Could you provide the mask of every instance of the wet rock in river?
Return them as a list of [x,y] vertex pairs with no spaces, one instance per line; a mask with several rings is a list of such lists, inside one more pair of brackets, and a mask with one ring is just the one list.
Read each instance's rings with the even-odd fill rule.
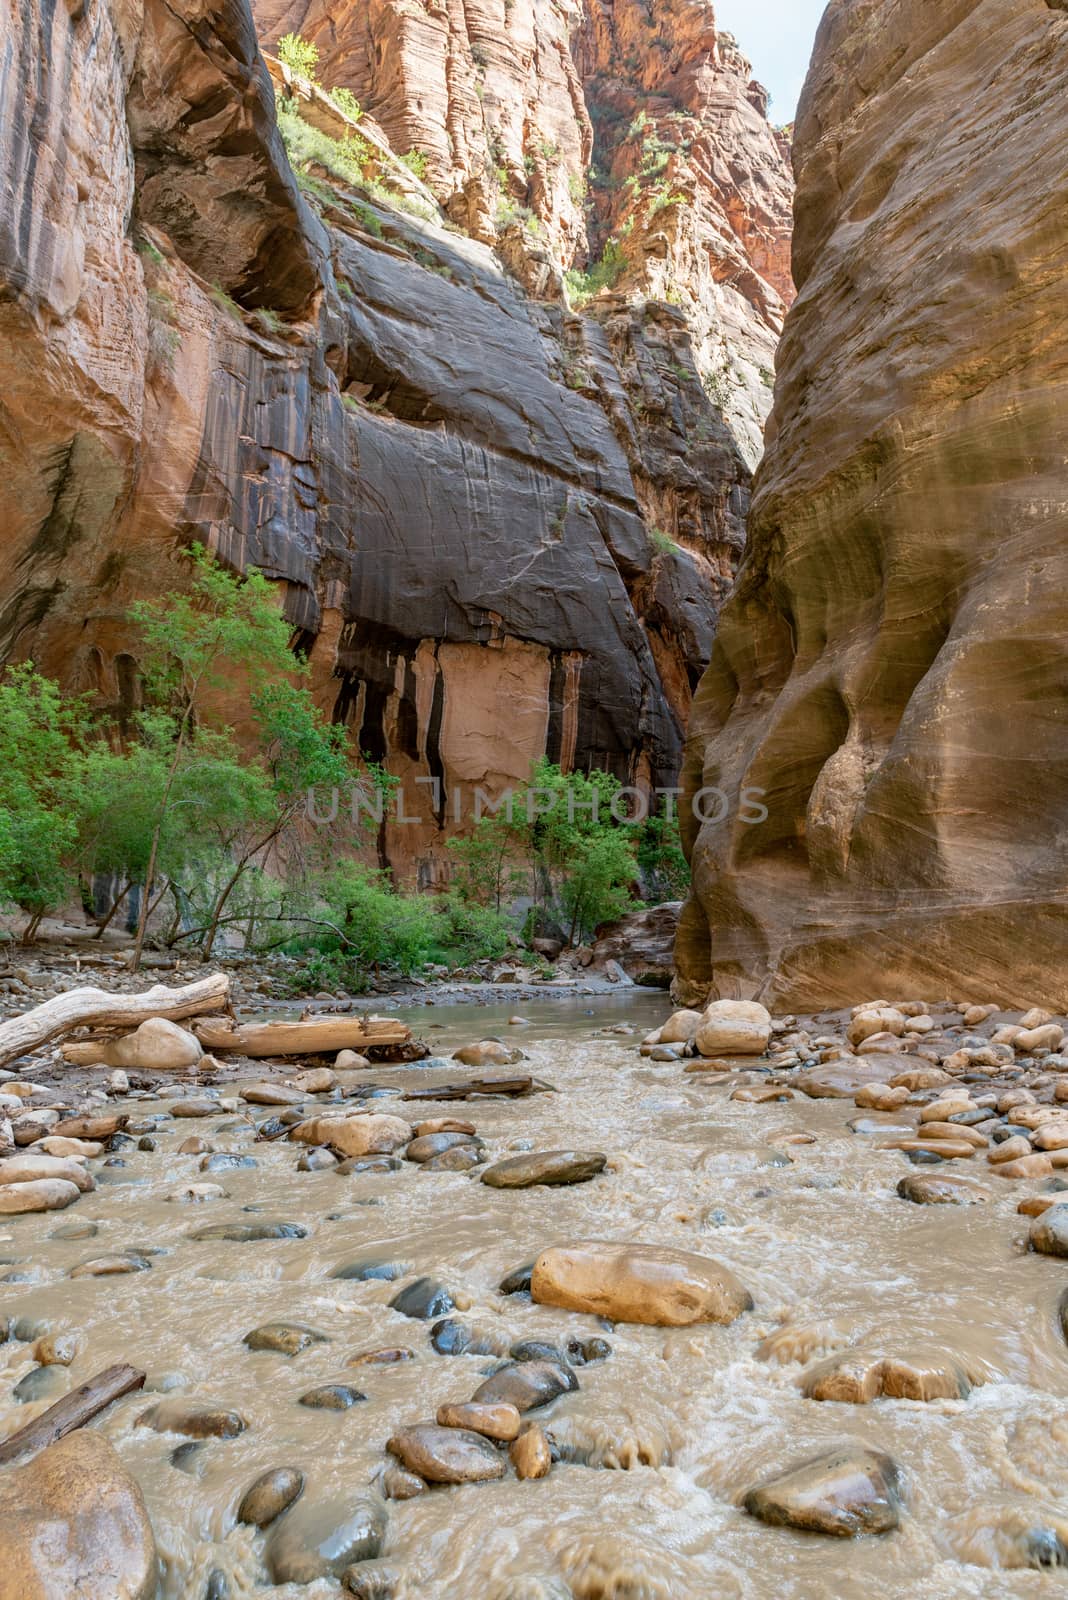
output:
[[374,1156],[350,1158],[340,1162],[335,1169],[338,1176],[367,1173],[388,1173],[400,1171],[404,1163],[396,1156],[378,1155]]
[[512,1065],[525,1059],[524,1054],[520,1049],[506,1046],[495,1040],[483,1040],[478,1043],[464,1046],[453,1053],[452,1060],[468,1066],[477,1067]]
[[158,1402],[140,1415],[137,1420],[139,1426],[146,1426],[159,1433],[175,1433],[194,1439],[217,1438],[230,1439],[245,1431],[247,1423],[238,1411],[191,1399],[178,1397]]
[[81,1342],[79,1337],[76,1333],[45,1334],[35,1341],[32,1352],[33,1358],[42,1366],[70,1366],[78,1354]]
[[538,1185],[565,1185],[586,1182],[601,1172],[606,1164],[606,1156],[600,1152],[544,1151],[507,1158],[486,1169],[481,1175],[481,1181],[486,1185],[497,1188],[522,1188]]
[[255,1168],[259,1165],[255,1157],[227,1151],[205,1154],[199,1164],[199,1171],[207,1173],[215,1173]]
[[415,1125],[413,1132],[417,1139],[439,1133],[456,1133],[474,1136],[477,1131],[475,1125],[468,1121],[452,1117],[443,1116],[423,1120]]
[[407,1264],[376,1257],[366,1257],[338,1266],[330,1274],[331,1279],[365,1281],[393,1281],[402,1276],[411,1269]]
[[481,1142],[474,1140],[454,1146],[424,1161],[421,1166],[422,1172],[462,1172],[471,1170],[485,1161],[485,1152]]
[[[712,1003],[705,1010],[693,1035],[693,1042],[698,1054],[707,1058],[723,1055],[761,1055],[767,1047],[771,1033],[771,1016],[759,1002],[720,1000]],[[661,1043],[667,1042],[661,1032]]]
[[455,1302],[447,1289],[431,1277],[424,1276],[415,1280],[397,1293],[389,1302],[391,1308],[410,1318],[424,1320],[444,1317],[455,1308]]
[[42,1451],[26,1464],[0,1473],[0,1600],[119,1600],[151,1600],[157,1593],[157,1555],[152,1529],[139,1487],[107,1440],[93,1429],[80,1429]]
[[553,1247],[539,1254],[532,1273],[531,1292],[535,1302],[605,1317],[611,1321],[670,1326],[683,1326],[705,1321],[728,1323],[753,1305],[750,1294],[729,1269],[713,1259],[673,1249],[648,1245],[585,1241],[571,1246]]
[[897,1183],[897,1195],[916,1204],[942,1204],[967,1205],[985,1202],[989,1197],[988,1193],[967,1179],[949,1175],[938,1175],[917,1173],[905,1176]]
[[298,1089],[290,1088],[282,1084],[267,1082],[259,1082],[247,1086],[240,1091],[240,1098],[247,1103],[255,1105],[272,1106],[300,1105],[306,1096]]
[[275,1321],[260,1326],[245,1335],[242,1342],[252,1351],[274,1351],[289,1357],[295,1356],[312,1345],[329,1342],[324,1334],[315,1329],[299,1323],[282,1321]]
[[175,1118],[194,1119],[217,1115],[221,1108],[218,1101],[208,1097],[179,1100],[174,1102],[168,1107]]
[[368,1069],[372,1064],[367,1057],[350,1049],[343,1049],[336,1055],[334,1064],[337,1071],[341,1072]]
[[745,1511],[767,1523],[841,1537],[884,1533],[898,1527],[900,1507],[899,1473],[895,1462],[885,1454],[851,1445],[808,1460],[751,1489],[742,1500]]
[[520,1480],[538,1479],[548,1475],[552,1464],[552,1458],[548,1440],[543,1430],[537,1424],[528,1426],[512,1443],[509,1450],[509,1456]]
[[507,1273],[498,1286],[500,1293],[504,1295],[530,1292],[532,1275],[535,1263],[531,1261]]
[[271,1467],[252,1481],[243,1495],[237,1510],[237,1521],[249,1523],[255,1528],[264,1528],[290,1506],[304,1490],[304,1474],[296,1467]]
[[504,1477],[505,1463],[493,1445],[478,1433],[434,1424],[418,1424],[398,1430],[387,1442],[387,1449],[409,1470],[431,1483],[456,1484],[487,1481]]
[[63,1209],[77,1201],[80,1193],[79,1187],[73,1182],[66,1179],[45,1178],[0,1185],[0,1215],[13,1215]]
[[418,1136],[410,1142],[405,1152],[406,1160],[417,1163],[423,1163],[455,1147],[471,1147],[478,1142],[473,1135],[449,1130],[443,1130]]
[[381,1348],[357,1354],[349,1358],[346,1364],[350,1366],[371,1365],[387,1366],[415,1359],[415,1352],[409,1348],[393,1346]]
[[[888,1355],[853,1349],[833,1355],[801,1375],[801,1387],[804,1394],[813,1400],[866,1404],[879,1397],[926,1402],[947,1399],[966,1399],[973,1386],[973,1378],[953,1352],[931,1348]],[[976,1375],[974,1381],[982,1382],[981,1376]]]
[[326,1148],[318,1147],[304,1152],[297,1161],[297,1170],[306,1172],[325,1171],[339,1166],[338,1158]]
[[342,1574],[342,1587],[346,1594],[352,1595],[358,1600],[393,1600],[400,1579],[395,1568],[383,1566],[355,1564]]
[[526,1361],[508,1363],[489,1376],[473,1393],[472,1402],[479,1404],[510,1404],[521,1414],[548,1404],[562,1394],[579,1389],[578,1379],[568,1366],[550,1361]]
[[63,1366],[40,1365],[25,1374],[13,1388],[12,1395],[17,1403],[30,1403],[43,1400],[54,1400],[67,1389],[68,1382],[67,1375]]
[[200,1136],[193,1135],[188,1137],[178,1145],[176,1153],[180,1155],[199,1155],[211,1150],[211,1146],[208,1141]]
[[292,1086],[303,1094],[317,1094],[328,1093],[336,1087],[338,1082],[336,1073],[328,1067],[310,1068],[292,1078]]
[[219,1184],[208,1182],[196,1182],[187,1184],[169,1194],[166,1198],[170,1202],[182,1204],[202,1204],[214,1200],[227,1198],[227,1191]]
[[405,1500],[413,1498],[426,1491],[428,1484],[419,1475],[399,1466],[394,1466],[387,1469],[383,1476],[383,1489],[388,1499]]
[[307,1236],[308,1230],[303,1225],[287,1222],[265,1221],[256,1223],[240,1223],[236,1222],[212,1224],[196,1230],[188,1236],[195,1241],[217,1241],[250,1242],[285,1239],[300,1239]]
[[1032,1221],[1029,1233],[1029,1244],[1032,1251],[1068,1259],[1068,1205],[1060,1204],[1050,1208]]
[[93,1178],[83,1161],[73,1158],[66,1158],[29,1151],[0,1160],[0,1186],[44,1180],[62,1180],[73,1183],[82,1193],[92,1191],[95,1187]]
[[361,1113],[349,1116],[318,1116],[297,1125],[290,1131],[290,1138],[303,1143],[329,1146],[345,1157],[358,1157],[377,1154],[388,1154],[411,1141],[411,1126],[400,1118],[384,1113]]
[[348,1498],[335,1492],[326,1499],[313,1499],[306,1493],[270,1529],[264,1559],[273,1582],[307,1584],[321,1577],[339,1577],[351,1565],[378,1557],[388,1524],[384,1502],[369,1493]]
[[507,1403],[467,1403],[445,1404],[438,1408],[436,1419],[438,1426],[470,1430],[495,1441],[508,1442],[518,1437],[521,1424],[520,1414],[516,1407]]
[[104,1255],[82,1262],[70,1270],[69,1277],[73,1279],[88,1277],[109,1277],[132,1274],[151,1269],[151,1262],[145,1255],[131,1251]]
[[314,1388],[299,1397],[299,1404],[311,1409],[321,1409],[335,1411],[345,1411],[355,1404],[368,1400],[366,1394],[352,1386],[341,1383],[332,1383]]

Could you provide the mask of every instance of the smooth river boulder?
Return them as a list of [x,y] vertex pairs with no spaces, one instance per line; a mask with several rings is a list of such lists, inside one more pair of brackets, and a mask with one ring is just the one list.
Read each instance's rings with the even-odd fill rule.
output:
[[157,1560],[154,1536],[140,1489],[109,1442],[96,1431],[81,1429],[47,1448],[23,1466],[0,1472],[0,1600],[152,1600],[157,1591]]
[[266,1566],[274,1583],[308,1584],[319,1578],[339,1577],[351,1563],[372,1560],[379,1555],[387,1526],[386,1504],[368,1491],[350,1496],[334,1492],[326,1499],[312,1499],[305,1495],[271,1526],[265,1553]]
[[407,1144],[412,1136],[411,1126],[400,1118],[384,1113],[347,1116],[320,1116],[301,1123],[292,1129],[289,1138],[310,1145],[328,1145],[346,1157],[356,1157],[372,1154],[387,1154]]
[[531,1280],[531,1294],[534,1302],[605,1317],[611,1321],[666,1326],[684,1326],[701,1322],[729,1323],[753,1304],[751,1295],[728,1268],[713,1259],[670,1248],[639,1244],[588,1241],[543,1250],[535,1262]]
[[749,1001],[717,1000],[707,1007],[693,1036],[695,1048],[701,1056],[762,1054],[767,1047],[771,1033],[771,1016],[765,1007],[757,1002]]
[[387,1449],[409,1470],[431,1483],[456,1484],[487,1481],[503,1477],[505,1472],[504,1457],[483,1435],[469,1430],[433,1424],[419,1424],[401,1429],[388,1440]]
[[66,1179],[44,1178],[0,1185],[0,1215],[11,1215],[62,1209],[77,1201],[81,1192],[75,1183]]
[[481,1173],[481,1182],[491,1187],[504,1189],[576,1184],[588,1181],[604,1170],[607,1158],[604,1153],[560,1150],[535,1152],[503,1159]]
[[900,1505],[900,1486],[897,1466],[888,1455],[851,1445],[810,1459],[751,1489],[742,1500],[745,1511],[766,1523],[841,1537],[885,1533],[898,1526]]

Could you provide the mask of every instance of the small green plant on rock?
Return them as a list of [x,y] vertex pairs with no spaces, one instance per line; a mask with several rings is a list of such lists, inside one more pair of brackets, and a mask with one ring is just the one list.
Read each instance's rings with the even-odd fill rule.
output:
[[290,32],[283,36],[279,41],[277,49],[278,60],[292,73],[311,82],[315,82],[314,71],[319,59],[318,47],[298,34]]

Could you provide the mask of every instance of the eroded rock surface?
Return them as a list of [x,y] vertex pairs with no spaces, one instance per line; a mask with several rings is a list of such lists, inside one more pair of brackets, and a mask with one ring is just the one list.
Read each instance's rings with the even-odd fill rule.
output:
[[[400,871],[431,885],[446,875],[452,795],[525,781],[536,756],[673,784],[692,694],[738,554],[781,305],[791,180],[746,65],[705,6],[566,15],[543,0],[521,0],[501,18],[378,0],[368,8],[261,5],[265,38],[298,26],[320,42],[324,80],[356,88],[396,151],[420,150],[454,232],[317,173],[302,192],[280,144],[270,83],[245,0],[131,8],[106,0],[87,28],[79,10],[30,1],[3,65],[5,187],[0,202],[0,416],[8,498],[0,654],[30,657],[124,719],[137,710],[141,687],[126,614],[132,600],[182,585],[181,546],[197,538],[238,569],[254,563],[275,581],[323,704],[408,786],[409,825],[387,824],[381,848]],[[561,272],[614,232],[627,243],[616,290],[577,315],[561,296]],[[581,195],[594,137],[587,95],[606,140],[597,171],[613,171],[586,215]],[[648,101],[651,133],[673,149],[654,174],[641,171],[647,134],[627,132]],[[676,32],[677,48],[633,70],[652,34]],[[546,221],[542,243],[517,219],[495,220],[499,202]]]
[[793,266],[799,292],[780,347],[776,399],[749,525],[749,550],[695,703],[686,786],[761,787],[768,820],[749,826],[740,810],[690,832],[695,880],[677,944],[683,1003],[760,990],[768,1002],[798,1010],[848,1002],[859,993],[947,993],[966,975],[974,993],[1022,1009],[1037,991],[1062,1009],[1068,996],[1068,932],[1058,840],[1065,830],[1068,739],[1058,712],[1067,671],[1063,603],[1068,563],[1066,328],[1063,312],[1068,131],[1059,87],[1068,68],[1068,16],[1047,4],[833,0],[823,21],[795,129],[797,195]]

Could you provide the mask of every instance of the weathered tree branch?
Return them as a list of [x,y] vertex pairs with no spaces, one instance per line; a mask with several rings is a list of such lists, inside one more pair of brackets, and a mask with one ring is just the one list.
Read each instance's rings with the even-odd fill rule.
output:
[[79,1027],[88,1025],[134,1028],[147,1018],[158,1017],[176,1020],[190,1016],[228,1010],[231,979],[219,972],[173,990],[159,984],[140,994],[116,994],[94,988],[75,989],[59,995],[23,1014],[0,1024],[0,1067],[29,1051]]

